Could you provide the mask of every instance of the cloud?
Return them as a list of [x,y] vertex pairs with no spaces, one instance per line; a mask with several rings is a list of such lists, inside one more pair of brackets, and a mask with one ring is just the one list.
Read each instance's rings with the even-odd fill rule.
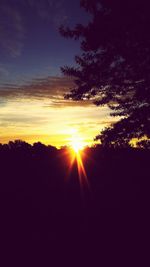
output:
[[24,126],[25,124],[25,127],[32,127],[39,124],[44,122],[47,121],[47,118],[44,117],[44,115],[40,117],[41,116],[36,116],[36,114],[33,115],[29,114],[16,114],[8,113],[6,114],[0,114],[0,127],[4,126],[7,127],[15,126],[15,128],[18,127]]
[[73,83],[71,79],[64,77],[58,77],[51,76],[44,78],[39,79],[41,78],[34,79],[30,82],[21,85],[5,83],[6,84],[1,85],[0,90],[0,96],[6,98],[19,96],[23,97],[46,98],[52,98],[52,99],[57,97],[57,99],[61,98],[65,92],[66,92],[72,87]]
[[29,7],[34,9],[34,10],[41,18],[45,20],[45,19],[52,22],[55,27],[57,28],[62,24],[63,24],[67,21],[68,17],[67,18],[66,12],[64,6],[64,0],[59,1],[51,0],[27,0]]
[[0,78],[8,77],[9,73],[7,69],[1,65],[0,66]]
[[22,52],[24,46],[24,42],[27,29],[25,29],[25,23],[26,19],[30,13],[32,8],[32,12],[36,13],[40,18],[48,21],[57,28],[62,24],[64,24],[67,19],[67,17],[64,6],[63,4],[64,0],[60,1],[46,0],[20,0],[16,1],[8,0],[1,0],[0,7],[0,47],[2,51],[4,51],[9,55],[14,58],[20,56]]
[[23,44],[25,35],[24,30],[22,18],[21,14],[12,3],[12,2],[7,0],[5,1],[2,0],[0,7],[0,46],[3,51],[6,51],[11,57],[15,57],[20,56],[23,48]]
[[48,104],[46,103],[44,107],[56,107],[56,108],[76,106],[88,106],[92,104],[92,102],[90,101],[81,101],[65,100],[64,98],[64,94],[69,91],[74,86],[73,82],[70,78],[64,77],[56,77],[48,76],[50,77],[42,78],[34,79],[34,80],[27,84],[19,86],[16,84],[4,84],[4,85],[0,87],[0,97],[4,99],[3,100],[7,101],[10,100],[23,98],[34,99],[49,99],[49,103]]
[[56,99],[53,99],[50,105],[46,105],[44,106],[48,108],[51,107],[61,108],[68,107],[75,107],[80,106],[85,107],[93,105],[92,101],[88,100],[81,101],[65,100],[64,99],[63,97],[58,100]]

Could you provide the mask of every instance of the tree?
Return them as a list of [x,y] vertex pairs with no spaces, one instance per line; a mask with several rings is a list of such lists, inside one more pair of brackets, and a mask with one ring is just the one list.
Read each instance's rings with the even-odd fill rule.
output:
[[77,24],[74,29],[66,28],[61,26],[60,31],[63,36],[67,38],[80,39],[81,43],[81,56],[75,56],[76,67],[62,67],[62,72],[66,75],[74,77],[75,86],[65,97],[77,100],[92,99],[96,105],[107,105],[112,110],[111,115],[120,117],[120,120],[104,130],[96,138],[107,144],[114,142],[119,143],[123,142],[127,143],[133,138],[140,138],[144,136],[150,139],[150,30],[149,1],[143,0],[128,0],[124,1],[116,0],[115,1],[109,0],[80,0],[81,6],[93,16],[88,25]]
[[141,141],[137,143],[137,147],[140,148],[146,149],[150,149],[150,140],[141,140]]
[[31,145],[24,141],[18,139],[18,140],[13,141],[9,141],[8,146],[10,150],[18,150],[19,152],[19,150],[23,152],[24,151],[25,152],[26,151],[30,151],[31,147]]

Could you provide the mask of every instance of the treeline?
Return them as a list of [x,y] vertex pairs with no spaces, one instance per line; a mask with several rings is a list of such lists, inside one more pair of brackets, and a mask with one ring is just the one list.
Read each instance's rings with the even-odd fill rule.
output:
[[129,146],[125,147],[103,147],[102,145],[98,145],[91,147],[86,147],[81,153],[81,157],[87,178],[82,172],[79,176],[78,169],[78,164],[77,159],[70,148],[66,147],[59,149],[52,146],[47,146],[39,142],[32,145],[20,140],[16,140],[7,144],[0,145],[0,176],[1,192],[10,192],[17,194],[21,192],[28,193],[32,197],[38,189],[37,200],[41,194],[42,195],[50,197],[57,197],[62,202],[66,197],[71,199],[68,200],[69,206],[72,200],[75,205],[81,203],[81,190],[88,203],[90,199],[90,190],[92,193],[93,199],[97,201],[96,205],[116,207],[120,204],[120,200],[123,205],[127,205],[128,201],[132,201],[137,204],[137,199],[143,201],[141,198],[141,193],[144,194],[143,190],[147,190],[146,184],[149,185],[149,165],[150,149],[133,148]]
[[[8,144],[1,144],[0,142],[0,151],[17,151],[27,152],[27,151],[32,153],[33,151],[34,153],[41,152],[45,153],[47,152],[51,153],[52,152],[56,152],[58,149],[54,146],[50,145],[46,145],[40,142],[36,142],[32,145],[24,141],[18,139],[18,140],[13,141],[9,141]],[[144,139],[136,143],[136,147],[135,147],[129,143],[121,142],[115,142],[111,144],[106,144],[108,145],[101,144],[93,145],[91,148],[91,150],[104,149],[135,149],[133,148],[140,149],[146,149],[146,150],[150,149],[150,140],[148,139]],[[70,148],[66,146],[62,146],[59,150],[60,151],[69,149]],[[84,148],[89,150],[89,148],[88,146]]]

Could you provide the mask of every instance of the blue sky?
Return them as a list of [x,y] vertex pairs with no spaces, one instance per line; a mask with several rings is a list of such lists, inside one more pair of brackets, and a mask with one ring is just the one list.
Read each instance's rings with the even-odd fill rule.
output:
[[0,70],[1,82],[21,81],[33,79],[39,76],[56,75],[60,75],[60,66],[67,64],[72,64],[74,55],[79,52],[79,43],[71,40],[67,40],[60,36],[58,29],[61,24],[74,26],[78,21],[85,23],[87,22],[88,18],[87,14],[79,8],[79,0],[74,1],[62,0],[58,1],[48,0],[1,0],[0,9],[1,24],[0,37]]

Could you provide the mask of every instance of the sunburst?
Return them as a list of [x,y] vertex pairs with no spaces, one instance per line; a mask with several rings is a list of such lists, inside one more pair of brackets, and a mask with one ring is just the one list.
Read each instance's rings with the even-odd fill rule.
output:
[[83,142],[79,140],[72,140],[71,145],[71,146],[75,153],[79,153],[79,151],[81,151],[84,147],[85,146]]
[[79,136],[73,136],[70,143],[71,152],[70,167],[72,167],[76,160],[78,170],[78,174],[80,185],[83,186],[84,184],[88,185],[88,181],[86,171],[84,166],[83,159],[85,144],[81,137],[80,139]]

